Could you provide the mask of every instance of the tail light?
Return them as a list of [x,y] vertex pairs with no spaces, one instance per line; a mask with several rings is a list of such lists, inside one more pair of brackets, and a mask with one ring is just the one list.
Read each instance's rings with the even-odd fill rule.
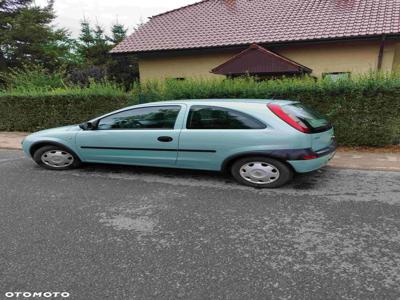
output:
[[310,129],[308,128],[306,124],[297,117],[289,112],[285,111],[281,106],[276,104],[271,103],[266,106],[270,109],[270,110],[282,120],[294,128],[301,132],[306,133],[310,133]]

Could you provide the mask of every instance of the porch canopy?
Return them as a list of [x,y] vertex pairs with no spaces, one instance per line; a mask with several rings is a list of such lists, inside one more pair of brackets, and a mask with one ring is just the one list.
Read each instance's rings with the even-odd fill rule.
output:
[[266,49],[256,44],[252,44],[249,48],[241,52],[224,63],[211,70],[212,73],[221,75],[232,76],[250,75],[271,76],[297,75],[304,74],[308,74],[312,72],[311,69]]

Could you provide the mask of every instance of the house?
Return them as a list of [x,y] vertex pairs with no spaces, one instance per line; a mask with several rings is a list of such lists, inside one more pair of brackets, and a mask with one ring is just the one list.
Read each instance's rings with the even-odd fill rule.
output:
[[181,79],[197,77],[234,77],[248,74],[263,77],[296,76],[307,74],[318,77],[329,76],[333,78],[379,70],[387,72],[400,70],[400,0],[204,0],[153,17],[112,50],[113,54],[125,55],[130,53],[137,55],[141,80],[170,78]]

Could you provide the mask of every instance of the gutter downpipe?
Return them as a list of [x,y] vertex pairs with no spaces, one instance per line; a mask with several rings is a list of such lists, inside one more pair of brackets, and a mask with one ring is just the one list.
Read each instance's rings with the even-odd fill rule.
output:
[[378,71],[381,71],[382,67],[383,58],[384,54],[385,44],[386,39],[386,35],[382,35],[380,47],[378,57],[378,63],[377,67]]

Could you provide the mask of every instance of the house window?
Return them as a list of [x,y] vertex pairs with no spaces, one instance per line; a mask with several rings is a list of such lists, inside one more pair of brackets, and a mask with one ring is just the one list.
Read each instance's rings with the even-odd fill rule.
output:
[[332,80],[333,81],[343,80],[351,78],[350,77],[351,72],[333,72],[329,73],[323,73],[323,78],[328,78]]
[[181,77],[169,77],[171,78],[167,78],[167,80],[176,81],[183,81],[187,78]]

